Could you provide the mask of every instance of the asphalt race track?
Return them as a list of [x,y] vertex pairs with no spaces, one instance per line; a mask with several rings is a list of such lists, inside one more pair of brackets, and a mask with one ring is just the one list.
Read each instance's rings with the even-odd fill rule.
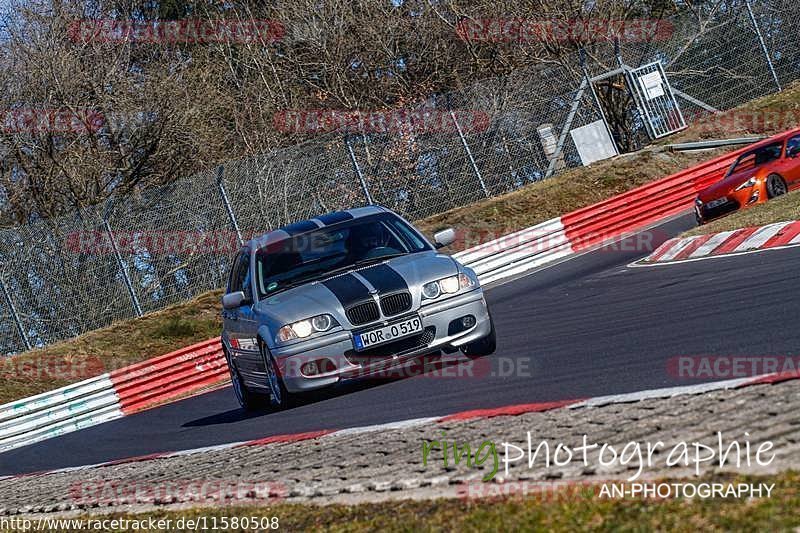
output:
[[[622,251],[613,246],[489,289],[487,296],[495,319],[498,336],[498,352],[490,358],[491,372],[468,378],[423,376],[340,388],[299,407],[276,413],[249,414],[240,410],[229,387],[1,454],[0,475],[18,474],[298,432],[355,427],[506,405],[598,396],[701,382],[681,379],[666,370],[668,359],[683,355],[798,355],[794,320],[800,287],[797,271],[800,249],[794,248],[666,266],[642,268],[627,268],[628,263],[645,255],[647,251]],[[663,238],[674,235],[694,224],[690,215],[662,225]],[[511,370],[511,376],[490,375]]]

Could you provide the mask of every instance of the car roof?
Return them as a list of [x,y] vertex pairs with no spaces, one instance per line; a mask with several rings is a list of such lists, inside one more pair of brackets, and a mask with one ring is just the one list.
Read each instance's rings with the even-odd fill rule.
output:
[[252,250],[261,248],[269,244],[281,241],[294,236],[328,226],[380,213],[392,212],[383,206],[375,205],[371,205],[345,210],[332,212],[309,219],[298,221],[268,232],[260,236],[254,238],[246,242],[244,245]]

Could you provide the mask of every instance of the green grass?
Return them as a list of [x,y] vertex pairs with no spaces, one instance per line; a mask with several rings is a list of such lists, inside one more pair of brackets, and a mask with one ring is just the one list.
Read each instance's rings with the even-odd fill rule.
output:
[[[188,302],[136,319],[121,321],[102,329],[3,361],[0,371],[4,386],[0,390],[0,404],[43,392],[114,369],[150,358],[217,335],[221,329],[219,310],[220,291],[212,291]],[[416,221],[419,228],[430,236],[437,230],[449,226],[464,231],[466,238],[448,251],[457,251],[592,204],[671,174],[714,156],[722,151],[689,154],[649,150],[596,163],[588,167],[571,169],[551,179],[527,186],[522,189]],[[741,106],[738,110],[794,110],[800,108],[800,84],[794,84],[778,95],[771,95]],[[48,372],[19,372],[14,369],[25,365],[42,366],[42,361],[74,362],[77,367],[89,360],[89,372],[81,372],[74,378],[53,376]],[[691,127],[667,140],[673,142],[704,138],[733,136],[742,132],[700,130]],[[756,209],[734,216],[755,216]],[[719,224],[734,224],[739,219],[733,217]],[[713,224],[701,229],[711,231],[718,227]],[[752,133],[775,133],[768,129]],[[788,128],[794,124],[781,124]],[[774,207],[771,201],[766,208]]]
[[414,501],[408,500],[356,505],[327,505],[277,504],[266,506],[227,506],[223,508],[196,508],[174,511],[158,511],[139,514],[112,514],[113,518],[141,519],[147,517],[176,519],[205,517],[209,520],[235,516],[278,517],[281,531],[332,531],[336,532],[409,531],[668,531],[685,532],[708,531],[791,531],[800,524],[797,510],[800,505],[800,476],[794,471],[776,475],[759,477],[708,477],[698,481],[720,481],[775,484],[770,498],[738,499],[614,499],[601,497],[589,488],[578,494],[572,491],[561,497],[511,497],[466,501],[459,499],[441,499],[429,501]]
[[761,226],[776,222],[800,220],[800,191],[796,191],[738,212],[685,232],[682,236],[689,236],[709,234],[749,227]]

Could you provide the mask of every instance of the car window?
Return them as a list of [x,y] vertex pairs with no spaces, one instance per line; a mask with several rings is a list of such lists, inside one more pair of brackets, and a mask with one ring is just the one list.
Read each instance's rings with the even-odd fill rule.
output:
[[427,250],[431,247],[423,240],[403,221],[390,212],[356,219],[349,222],[321,228],[267,245],[256,252],[256,279],[259,297],[271,294],[289,285],[302,282],[325,275],[329,272],[366,262],[378,261],[382,258]]
[[773,143],[746,153],[739,157],[731,168],[729,174],[737,173],[743,171],[752,169],[777,159],[781,156],[782,150],[782,143]]
[[786,156],[790,157],[799,153],[800,153],[800,134],[791,138],[787,141],[786,150]]
[[229,292],[235,292],[240,291],[244,292],[246,299],[251,297],[250,271],[249,264],[249,252],[240,252],[237,256],[234,262],[229,283]]

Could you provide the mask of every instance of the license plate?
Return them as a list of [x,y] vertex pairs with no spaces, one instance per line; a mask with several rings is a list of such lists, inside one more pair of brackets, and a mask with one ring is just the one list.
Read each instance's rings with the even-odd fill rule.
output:
[[421,319],[418,317],[414,317],[382,327],[374,329],[354,335],[354,345],[357,350],[361,350],[385,343],[417,333],[423,330]]
[[727,201],[727,197],[724,197],[708,202],[707,206],[708,208],[712,208],[725,204]]

